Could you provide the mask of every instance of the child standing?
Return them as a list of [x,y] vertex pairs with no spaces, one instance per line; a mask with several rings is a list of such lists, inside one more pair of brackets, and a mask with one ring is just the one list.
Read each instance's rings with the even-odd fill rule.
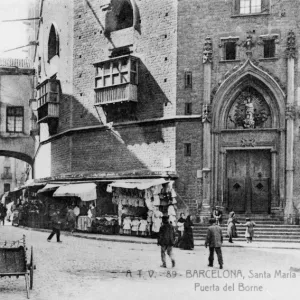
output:
[[245,236],[248,244],[250,242],[251,244],[254,234],[254,227],[256,226],[255,222],[251,221],[250,218],[246,218],[246,222],[245,225],[246,227]]

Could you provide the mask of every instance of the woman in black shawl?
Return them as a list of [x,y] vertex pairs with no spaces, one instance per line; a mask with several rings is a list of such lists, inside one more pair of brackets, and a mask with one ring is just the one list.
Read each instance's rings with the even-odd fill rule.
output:
[[194,225],[192,221],[193,220],[192,216],[188,215],[186,219],[184,225],[184,230],[183,235],[181,241],[179,245],[180,248],[186,250],[193,250],[194,246],[193,231],[193,227]]

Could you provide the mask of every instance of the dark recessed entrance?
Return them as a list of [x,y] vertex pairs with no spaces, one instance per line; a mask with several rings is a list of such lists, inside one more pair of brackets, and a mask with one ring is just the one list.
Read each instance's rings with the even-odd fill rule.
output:
[[226,167],[225,200],[227,197],[227,207],[230,212],[232,210],[238,213],[270,213],[270,194],[271,172],[271,154],[269,150],[236,150],[232,151],[227,151]]

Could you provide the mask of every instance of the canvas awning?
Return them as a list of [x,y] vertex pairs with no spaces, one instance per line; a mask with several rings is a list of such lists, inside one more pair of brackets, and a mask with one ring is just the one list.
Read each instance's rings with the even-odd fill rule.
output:
[[62,185],[60,184],[47,184],[46,186],[36,192],[39,193],[48,192],[53,191],[60,187]]
[[96,184],[94,183],[79,183],[77,184],[69,184],[61,186],[54,192],[53,196],[56,197],[80,197],[82,201],[92,201],[97,199],[96,188]]
[[131,189],[135,189],[144,190],[157,185],[164,184],[169,182],[171,182],[162,178],[158,178],[160,179],[137,179],[119,180],[115,181],[108,185],[108,187],[117,187]]

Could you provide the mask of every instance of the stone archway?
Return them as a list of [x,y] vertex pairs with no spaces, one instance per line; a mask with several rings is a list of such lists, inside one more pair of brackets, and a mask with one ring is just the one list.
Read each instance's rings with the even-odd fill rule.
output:
[[280,213],[284,197],[285,165],[285,134],[283,130],[285,125],[285,94],[274,78],[248,60],[241,67],[224,81],[217,91],[213,101],[212,114],[212,141],[213,145],[212,192],[212,199],[211,204],[220,204],[228,210],[234,209],[242,213]]

